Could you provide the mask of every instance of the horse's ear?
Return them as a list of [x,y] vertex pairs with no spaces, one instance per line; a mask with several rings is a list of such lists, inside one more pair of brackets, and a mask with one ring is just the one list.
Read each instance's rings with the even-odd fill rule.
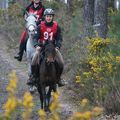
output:
[[37,19],[37,15],[35,14],[32,15]]

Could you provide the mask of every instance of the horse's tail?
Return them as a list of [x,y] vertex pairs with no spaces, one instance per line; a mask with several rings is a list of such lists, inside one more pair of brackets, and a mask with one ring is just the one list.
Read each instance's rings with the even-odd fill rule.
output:
[[39,64],[40,60],[39,51],[36,51],[33,56],[32,61],[32,65],[36,65]]

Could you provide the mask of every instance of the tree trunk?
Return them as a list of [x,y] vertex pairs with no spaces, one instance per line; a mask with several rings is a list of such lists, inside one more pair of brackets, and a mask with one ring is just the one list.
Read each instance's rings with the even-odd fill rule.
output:
[[114,6],[115,0],[109,0],[108,4],[109,6],[110,7],[114,9],[115,7]]
[[73,0],[67,0],[67,4],[70,17],[73,13],[74,9]]
[[84,9],[83,13],[84,21],[84,26],[85,24],[84,29],[85,37],[92,37],[93,32],[91,31],[93,31],[93,27],[92,27],[94,20],[94,0],[85,0],[83,1]]
[[106,38],[107,32],[107,22],[108,8],[108,0],[95,0],[95,4],[94,17],[95,30],[97,33],[99,37]]

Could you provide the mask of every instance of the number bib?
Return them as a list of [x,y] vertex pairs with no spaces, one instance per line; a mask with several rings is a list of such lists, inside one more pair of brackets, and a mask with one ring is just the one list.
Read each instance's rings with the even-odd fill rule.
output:
[[54,22],[52,26],[49,27],[45,25],[45,22],[41,22],[40,36],[40,42],[44,43],[46,40],[50,40],[51,41],[55,40],[56,36],[57,29],[58,25],[57,22]]

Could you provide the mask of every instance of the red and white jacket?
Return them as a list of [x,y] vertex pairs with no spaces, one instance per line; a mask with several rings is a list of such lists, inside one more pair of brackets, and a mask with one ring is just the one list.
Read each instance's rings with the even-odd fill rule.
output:
[[58,24],[57,22],[53,21],[51,25],[50,23],[49,25],[45,23],[47,22],[43,21],[42,21],[40,25],[40,27],[39,25],[36,31],[35,30],[34,41],[34,46],[38,46],[37,45],[42,47],[43,45],[44,47],[44,43],[48,40],[54,41],[53,42],[55,45],[55,47],[59,47],[60,48],[62,44],[63,39],[62,38],[61,29]]
[[39,30],[40,34],[40,39],[39,39],[41,43],[43,43],[47,40],[53,41],[54,39],[55,41],[57,31],[58,23],[57,22],[53,22],[53,25],[51,26],[46,26],[45,21],[41,22],[40,32]]

